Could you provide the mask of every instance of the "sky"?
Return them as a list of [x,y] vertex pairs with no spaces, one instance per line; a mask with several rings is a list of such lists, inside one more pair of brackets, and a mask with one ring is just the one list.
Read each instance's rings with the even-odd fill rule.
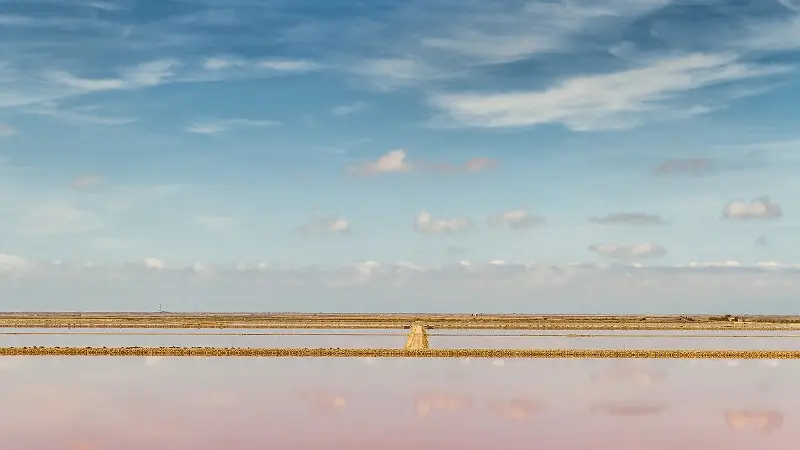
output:
[[339,449],[408,448],[424,442],[444,448],[481,449],[490,448],[525,449],[534,444],[567,450],[589,448],[631,450],[644,447],[659,450],[715,448],[780,450],[792,448],[798,437],[796,396],[797,361],[764,361],[670,360],[614,361],[573,359],[561,360],[421,359],[261,358],[160,358],[4,357],[0,373],[7,382],[0,385],[6,406],[0,413],[0,441],[5,449],[58,448],[69,450],[137,449],[142,448],[198,449],[233,448],[245,450],[272,446],[302,450],[321,448]]
[[[794,312],[791,299],[800,293],[799,177],[800,163],[800,1],[676,0],[429,0],[391,1],[227,0],[0,0],[0,293],[11,297],[11,309],[64,308],[153,309],[156,297],[176,308],[337,310],[341,309],[540,310],[624,309]],[[211,283],[217,299],[192,300],[196,283]],[[612,301],[646,295],[652,303]]]

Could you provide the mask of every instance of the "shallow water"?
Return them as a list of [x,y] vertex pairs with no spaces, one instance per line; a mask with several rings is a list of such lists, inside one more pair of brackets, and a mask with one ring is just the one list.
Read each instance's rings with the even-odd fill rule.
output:
[[78,450],[211,449],[406,449],[410,447],[443,449],[605,449],[614,450],[721,449],[733,450],[794,449],[800,435],[800,390],[795,383],[800,373],[800,361],[638,360],[295,359],[266,358],[0,357],[0,448],[7,450],[52,449]]
[[[162,329],[0,329],[0,346],[72,346],[76,347],[161,346],[256,347],[275,347],[402,348],[407,336],[407,330],[296,330],[258,329],[216,330],[212,329],[188,330]],[[640,349],[755,349],[800,350],[800,332],[712,331],[486,331],[430,330],[430,344],[432,348],[569,348],[592,349],[615,348]]]

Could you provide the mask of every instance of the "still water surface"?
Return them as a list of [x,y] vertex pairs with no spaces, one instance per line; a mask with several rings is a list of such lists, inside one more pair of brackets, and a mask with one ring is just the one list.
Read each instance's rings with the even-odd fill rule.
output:
[[279,450],[394,449],[425,448],[441,449],[656,450],[723,449],[727,450],[796,449],[800,438],[800,361],[650,360],[540,360],[226,358],[0,357],[0,448],[6,450],[54,449],[73,450],[200,450],[274,449]]
[[[77,347],[158,346],[260,347],[401,348],[405,342],[407,330],[312,330],[240,329],[236,330],[112,329],[0,329],[0,346],[73,346]],[[581,349],[616,348],[641,349],[755,349],[800,350],[800,332],[716,331],[488,331],[430,330],[430,345],[435,348],[577,348]]]

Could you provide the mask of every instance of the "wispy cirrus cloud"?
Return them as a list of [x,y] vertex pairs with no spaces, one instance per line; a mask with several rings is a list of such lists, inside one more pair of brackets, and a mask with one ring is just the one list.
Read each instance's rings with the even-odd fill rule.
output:
[[283,122],[270,120],[243,119],[229,119],[217,120],[201,121],[193,123],[186,127],[184,131],[195,134],[213,135],[227,132],[237,128],[259,128],[280,126]]
[[67,108],[61,106],[55,102],[41,102],[25,110],[27,113],[50,117],[68,124],[75,125],[101,125],[116,126],[130,124],[139,121],[139,117],[123,117],[106,114],[101,107],[89,105]]
[[318,63],[304,59],[247,59],[235,56],[215,56],[204,59],[203,68],[210,71],[223,71],[235,69],[258,69],[280,73],[299,73],[319,70],[323,67]]
[[681,99],[683,95],[701,88],[741,80],[767,77],[788,72],[788,67],[755,65],[740,60],[733,54],[696,54],[658,59],[640,67],[606,74],[573,76],[540,90],[496,93],[440,93],[432,96],[429,103],[444,114],[445,118],[454,124],[486,128],[531,126],[545,124],[560,124],[574,131],[584,131],[633,128],[647,118],[669,115],[670,110],[679,109],[688,114],[708,112],[706,108],[697,108],[696,100]]
[[487,220],[487,224],[492,227],[507,226],[511,229],[516,230],[531,229],[545,224],[546,220],[545,217],[532,214],[525,209],[521,208],[500,213],[493,215]]
[[333,116],[340,117],[350,115],[358,112],[364,110],[367,106],[367,102],[355,102],[353,103],[341,105],[331,108],[330,112]]
[[47,78],[56,85],[77,93],[130,89],[154,86],[167,82],[176,75],[176,71],[180,64],[176,59],[159,59],[124,68],[119,70],[118,76],[106,78],[96,78],[82,77],[66,71],[57,70],[46,73]]

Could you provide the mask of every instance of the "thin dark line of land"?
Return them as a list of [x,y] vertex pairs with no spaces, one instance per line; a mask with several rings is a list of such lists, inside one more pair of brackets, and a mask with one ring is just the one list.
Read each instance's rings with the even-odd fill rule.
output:
[[552,315],[510,314],[356,313],[194,313],[169,312],[0,312],[0,328],[163,328],[186,329],[212,328],[281,329],[403,329],[418,323],[429,329],[520,330],[776,330],[785,331],[800,330],[800,316],[778,315],[578,315],[570,314]]
[[327,357],[394,358],[420,357],[443,358],[595,358],[639,359],[644,358],[689,359],[800,359],[800,351],[778,350],[732,350],[640,349],[433,349],[417,350],[395,349],[352,349],[330,348],[230,348],[208,347],[0,347],[0,356],[159,356],[170,357],[183,356],[206,357]]

